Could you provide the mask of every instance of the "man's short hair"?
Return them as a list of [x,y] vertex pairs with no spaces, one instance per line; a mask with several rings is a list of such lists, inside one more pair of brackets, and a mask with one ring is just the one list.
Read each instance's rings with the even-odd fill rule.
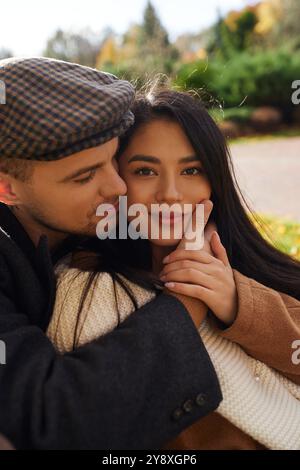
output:
[[20,181],[25,182],[29,181],[32,175],[33,171],[34,162],[29,160],[21,159],[9,158],[1,159],[0,157],[0,171],[11,176]]

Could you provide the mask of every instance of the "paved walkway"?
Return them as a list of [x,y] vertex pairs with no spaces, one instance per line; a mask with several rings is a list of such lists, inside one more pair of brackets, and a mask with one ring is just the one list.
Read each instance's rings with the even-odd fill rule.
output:
[[296,137],[245,143],[240,143],[232,144],[231,149],[235,169],[239,184],[252,208],[258,212],[261,212],[295,220],[300,222],[300,137]]

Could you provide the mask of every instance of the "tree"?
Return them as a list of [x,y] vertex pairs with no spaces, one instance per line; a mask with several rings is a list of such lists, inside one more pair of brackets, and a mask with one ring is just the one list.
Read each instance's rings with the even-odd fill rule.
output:
[[254,36],[254,32],[258,19],[255,11],[255,7],[247,7],[241,11],[233,11],[229,13],[225,19],[221,17],[220,12],[218,12],[218,19],[215,25],[213,38],[209,46],[208,50],[227,59],[238,52],[242,52],[248,48],[251,40]]
[[279,26],[277,32],[277,38],[280,45],[284,41],[290,43],[293,48],[299,49],[300,47],[299,21],[300,17],[300,5],[299,0],[281,0],[280,5],[282,13],[281,21],[279,22]]
[[173,70],[174,65],[179,56],[178,51],[175,46],[170,43],[167,30],[163,26],[155,10],[149,0],[145,9],[142,24],[133,24],[124,35],[116,50],[112,47],[112,43],[105,44],[105,50],[100,52],[100,57],[105,53],[111,57],[117,57],[118,59],[110,63],[106,63],[105,70],[127,79],[134,80],[137,87],[145,81],[160,73],[169,75]]
[[116,40],[114,36],[110,35],[104,42],[98,54],[96,61],[96,68],[101,69],[105,67],[115,66],[118,64],[120,57],[120,51],[118,45],[116,44]]
[[233,41],[237,50],[241,51],[245,50],[248,44],[248,40],[250,36],[253,32],[257,22],[257,17],[254,11],[245,10],[236,21],[236,29]]
[[148,1],[144,14],[143,22],[141,28],[141,35],[140,40],[142,45],[146,45],[150,43],[164,48],[169,46],[169,42],[168,33],[162,25],[154,7],[153,6],[150,1]]
[[94,67],[95,65],[97,55],[102,40],[99,36],[95,36],[92,32],[88,30],[77,33],[66,32],[59,29],[55,33],[48,41],[44,53],[45,56],[76,63],[83,65]]
[[0,51],[0,59],[3,59],[8,58],[13,56],[13,54],[11,50],[5,48],[1,48]]
[[137,58],[140,62],[142,60],[147,73],[154,72],[170,73],[173,64],[179,55],[176,47],[170,44],[168,33],[161,23],[155,9],[149,0],[144,13],[143,22],[139,29],[139,33],[137,39]]

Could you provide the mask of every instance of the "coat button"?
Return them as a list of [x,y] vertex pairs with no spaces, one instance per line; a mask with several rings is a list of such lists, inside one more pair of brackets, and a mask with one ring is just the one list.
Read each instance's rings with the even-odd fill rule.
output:
[[192,410],[194,406],[194,404],[192,400],[188,400],[183,404],[183,408],[186,413],[190,413]]
[[177,421],[181,418],[183,414],[183,410],[180,408],[178,408],[173,412],[172,417],[175,421]]
[[205,394],[201,393],[199,394],[198,394],[195,401],[198,406],[202,406],[206,404],[207,400],[207,398]]

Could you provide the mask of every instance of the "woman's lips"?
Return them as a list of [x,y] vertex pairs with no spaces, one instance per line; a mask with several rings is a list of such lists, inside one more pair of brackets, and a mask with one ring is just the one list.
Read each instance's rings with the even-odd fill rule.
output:
[[173,224],[177,222],[183,218],[183,213],[174,213],[172,212],[167,214],[159,213],[159,223],[166,224]]

